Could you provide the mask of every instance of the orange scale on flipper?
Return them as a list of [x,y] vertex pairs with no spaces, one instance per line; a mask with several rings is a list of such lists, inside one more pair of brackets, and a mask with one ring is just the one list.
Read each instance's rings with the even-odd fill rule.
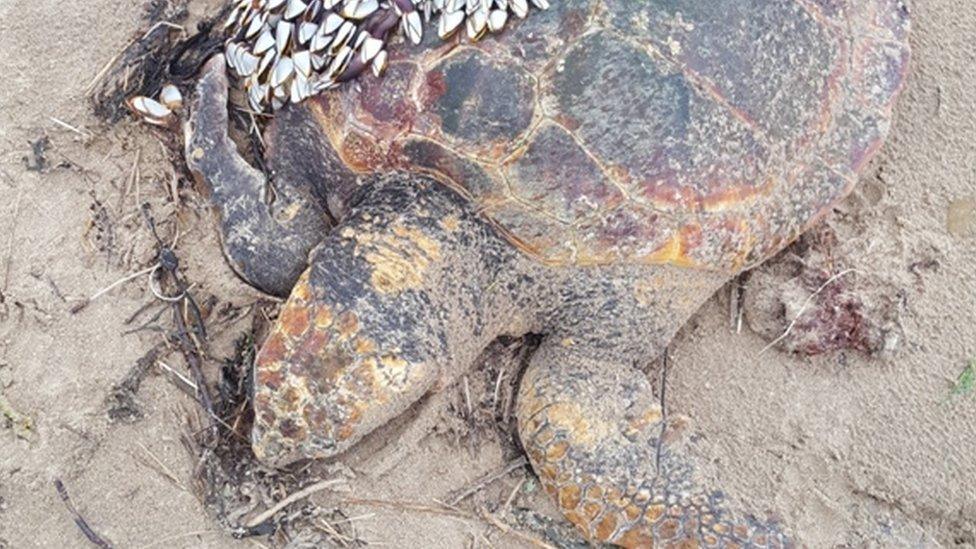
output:
[[303,336],[311,325],[310,314],[308,308],[302,303],[289,302],[281,312],[277,325],[279,331],[291,340],[297,340]]

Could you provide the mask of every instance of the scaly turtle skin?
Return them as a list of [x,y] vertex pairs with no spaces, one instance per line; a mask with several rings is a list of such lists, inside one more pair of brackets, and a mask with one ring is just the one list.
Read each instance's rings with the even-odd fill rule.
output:
[[187,131],[187,162],[208,188],[221,218],[226,256],[242,277],[267,292],[290,296],[255,363],[253,449],[268,464],[281,465],[302,458],[335,456],[430,392],[461,375],[490,341],[501,335],[544,334],[521,383],[517,406],[520,436],[534,469],[566,517],[589,539],[638,548],[659,544],[783,546],[790,540],[775,522],[729,508],[714,486],[703,485],[701,470],[638,366],[662,351],[688,317],[730,277],[776,253],[847,193],[884,138],[908,62],[907,11],[899,0],[563,0],[494,37],[475,44],[430,42],[391,51],[387,73],[280,110],[268,135],[275,201],[263,200],[268,181],[239,157],[226,132],[227,85],[221,57],[207,64]]

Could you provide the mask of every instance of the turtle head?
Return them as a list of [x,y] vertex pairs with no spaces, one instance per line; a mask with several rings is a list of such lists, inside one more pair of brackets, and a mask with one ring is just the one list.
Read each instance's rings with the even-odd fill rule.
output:
[[450,189],[424,177],[403,175],[379,180],[364,188],[349,215],[311,255],[309,269],[300,277],[255,362],[253,402],[255,417],[252,440],[256,455],[268,465],[279,466],[304,458],[330,457],[346,449],[373,430],[402,413],[440,381],[457,377],[504,328],[518,328],[533,308],[517,301],[527,280],[517,251]]

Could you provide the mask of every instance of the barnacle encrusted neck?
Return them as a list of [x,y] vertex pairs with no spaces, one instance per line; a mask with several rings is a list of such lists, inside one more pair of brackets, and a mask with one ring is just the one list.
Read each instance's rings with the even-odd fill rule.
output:
[[539,9],[548,9],[548,0],[310,0],[234,0],[235,5],[223,28],[230,36],[226,44],[226,62],[242,80],[251,108],[257,111],[276,110],[289,103],[296,103],[357,76],[369,68],[379,77],[387,65],[387,48],[398,30],[406,40],[418,45],[423,36],[424,22],[435,20],[438,36],[445,41],[463,28],[469,40],[476,41],[486,34],[502,31],[511,15],[520,18],[528,17],[530,4]]

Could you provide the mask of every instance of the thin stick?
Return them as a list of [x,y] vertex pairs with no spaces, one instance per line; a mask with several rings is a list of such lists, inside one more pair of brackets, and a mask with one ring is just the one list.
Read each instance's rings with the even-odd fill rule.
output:
[[[126,183],[121,192],[118,202],[117,209],[121,216],[125,202],[132,187],[139,178],[139,165],[141,157],[141,146],[136,150],[136,154],[131,167],[129,176],[126,181]],[[138,198],[136,204],[138,208]]]
[[355,498],[344,498],[340,503],[348,504],[391,508],[400,511],[411,511],[429,514],[446,516],[475,521],[480,519],[488,524],[497,528],[506,534],[514,536],[541,548],[550,549],[555,549],[553,546],[533,537],[512,528],[484,509],[480,509],[481,516],[456,509],[436,507],[413,502],[405,502],[390,500]]
[[182,490],[186,490],[186,489],[173,472],[169,470],[161,460],[155,455],[143,444],[137,441],[136,443],[143,451],[155,464],[159,468],[157,472]]
[[157,366],[169,373],[175,376],[192,390],[195,396],[199,387],[191,380],[185,376],[161,361],[157,361]]
[[92,302],[102,296],[119,286],[142,276],[148,275],[159,267],[158,263],[152,266],[132,274],[126,276],[114,282],[108,286],[98,291],[90,297],[71,308],[71,312],[74,314],[79,312],[88,306]]
[[741,333],[743,314],[742,300],[743,290],[742,284],[743,276],[741,275],[736,277],[731,281],[730,286],[729,300],[730,304],[730,327],[736,334]]
[[554,546],[534,537],[519,531],[506,524],[493,514],[483,508],[479,510],[481,515],[490,525],[494,526],[506,534],[514,536],[535,546],[545,549],[556,549]]
[[270,519],[277,513],[291,504],[306,498],[316,493],[330,488],[345,481],[341,479],[329,479],[315,483],[288,496],[267,510],[248,521],[245,526],[250,529],[258,526]]
[[141,385],[155,362],[168,354],[167,342],[163,341],[155,345],[136,361],[119,383],[113,386],[107,400],[110,404],[108,414],[113,419],[130,419],[141,416],[141,410],[135,399]]
[[342,534],[331,524],[327,521],[320,518],[316,524],[322,530],[334,541],[343,547],[347,547],[356,539]]
[[217,422],[222,422],[215,412],[213,400],[207,388],[206,379],[202,371],[202,360],[199,347],[195,345],[185,320],[179,303],[172,303],[171,306],[176,327],[176,339],[192,374],[197,387],[196,395],[201,405],[207,413],[211,421],[212,432],[216,434],[218,427]]
[[4,277],[2,286],[0,286],[0,293],[6,293],[9,285],[12,263],[12,253],[18,226],[18,219],[20,212],[22,199],[26,185],[18,185],[17,194],[14,206],[14,210],[10,218],[12,222],[12,226],[9,231],[9,235],[7,243],[4,264]]
[[856,271],[856,269],[851,268],[836,274],[826,281],[813,293],[806,299],[795,317],[782,334],[763,348],[759,353],[760,356],[787,337],[792,331],[800,318],[815,298],[834,282],[846,275]]
[[391,508],[400,511],[410,511],[428,514],[455,517],[470,520],[477,520],[476,515],[462,511],[448,508],[438,507],[412,502],[404,502],[392,500],[371,499],[359,498],[344,498],[341,503],[352,505],[358,505]]
[[75,523],[89,541],[93,544],[101,549],[112,549],[112,545],[96,533],[76,509],[69,496],[66,488],[60,479],[55,479],[54,484],[60,498],[72,516]]
[[62,127],[63,128],[73,132],[83,137],[88,138],[90,134],[71,125],[55,117],[49,116],[49,120]]
[[498,411],[498,400],[501,392],[501,388],[502,382],[505,377],[506,373],[504,370],[500,370],[497,377],[493,393],[493,400],[492,409],[493,413]]
[[469,420],[473,418],[473,409],[470,390],[469,383],[467,375],[462,377],[463,385],[463,391],[467,412],[467,417]]
[[148,549],[155,547],[166,545],[173,541],[190,537],[199,536],[207,534],[222,534],[223,532],[216,530],[201,530],[199,531],[195,531],[178,534],[157,540],[145,545],[139,547],[138,549]]
[[134,44],[137,40],[133,39],[123,48],[116,53],[102,68],[88,85],[85,90],[85,95],[89,97],[97,85],[111,69],[130,46]]
[[171,29],[180,31],[185,37],[187,33],[185,27],[168,21],[159,21],[147,30],[145,34],[143,35],[142,40],[144,40],[150,36],[154,31],[161,27],[167,27]]
[[501,510],[507,510],[511,505],[521,489],[524,485],[527,477],[523,477],[516,485],[513,489],[503,505]]
[[474,494],[482,490],[486,487],[516,470],[523,467],[528,463],[525,456],[521,456],[500,469],[483,476],[475,481],[469,488],[463,490],[459,494],[448,501],[449,505],[453,506]]

